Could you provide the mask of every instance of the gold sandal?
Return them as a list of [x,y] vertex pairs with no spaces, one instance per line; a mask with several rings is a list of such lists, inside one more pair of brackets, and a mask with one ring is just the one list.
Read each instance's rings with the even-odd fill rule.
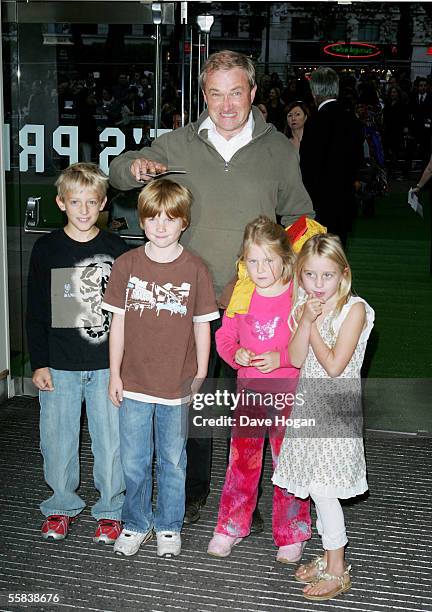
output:
[[297,570],[298,571],[303,566],[304,570],[315,569],[316,567],[316,574],[307,579],[299,578],[295,572],[294,576],[295,580],[302,583],[307,584],[313,582],[317,579],[318,575],[326,569],[326,562],[323,556],[316,556],[313,560],[306,564],[302,564]]
[[314,584],[316,584],[321,581],[328,581],[335,580],[339,582],[339,585],[332,590],[326,593],[319,595],[311,595],[307,593],[303,593],[303,595],[306,599],[314,601],[323,601],[331,599],[338,595],[346,592],[350,589],[352,585],[351,581],[350,576],[351,565],[349,565],[341,576],[332,575],[327,573],[319,573],[316,580],[315,579]]

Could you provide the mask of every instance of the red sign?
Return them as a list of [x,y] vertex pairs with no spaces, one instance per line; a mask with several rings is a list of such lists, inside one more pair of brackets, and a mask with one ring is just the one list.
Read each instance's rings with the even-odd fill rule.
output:
[[[185,54],[190,54],[191,48],[190,42],[188,41],[187,40],[184,44],[184,50]],[[206,50],[206,46],[205,44],[201,44],[200,47],[200,49],[202,53]],[[194,43],[194,47],[198,47],[198,45]]]
[[381,54],[381,50],[376,46],[368,43],[356,42],[339,42],[327,45],[323,48],[323,52],[334,57],[340,57],[348,59],[369,58],[377,56]]
[[427,55],[432,55],[432,46],[428,48],[427,51]]

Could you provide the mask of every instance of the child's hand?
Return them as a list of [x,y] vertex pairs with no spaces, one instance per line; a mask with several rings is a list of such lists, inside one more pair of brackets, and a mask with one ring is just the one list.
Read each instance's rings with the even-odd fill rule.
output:
[[303,315],[304,309],[304,304],[302,304],[296,308],[294,314],[297,321],[300,320]]
[[111,401],[116,407],[120,407],[120,405],[123,400],[123,384],[120,376],[114,376],[110,375],[108,393],[109,397]]
[[304,305],[304,309],[303,311],[302,318],[309,323],[313,323],[322,313],[322,306],[323,304],[319,298],[315,298],[312,294],[310,294],[307,301]]
[[276,369],[280,368],[280,353],[276,351],[269,351],[260,355],[256,355],[251,361],[251,365],[257,368],[260,372],[265,373],[269,373]]
[[33,384],[41,391],[53,391],[54,387],[50,371],[48,367],[42,367],[44,368],[39,368],[34,371],[32,378]]
[[192,405],[194,396],[198,393],[205,379],[201,378],[195,377],[191,384],[190,395],[190,405],[191,403]]
[[241,348],[236,351],[235,357],[234,359],[237,364],[241,366],[247,367],[251,365],[251,359],[255,358],[255,353],[249,350],[244,348]]

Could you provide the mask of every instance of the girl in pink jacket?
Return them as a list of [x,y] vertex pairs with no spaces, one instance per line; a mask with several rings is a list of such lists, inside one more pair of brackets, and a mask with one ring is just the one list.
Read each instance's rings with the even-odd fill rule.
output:
[[[256,504],[265,437],[268,430],[274,467],[276,465],[281,445],[292,407],[297,400],[295,393],[299,370],[291,365],[288,354],[288,346],[291,333],[287,322],[292,306],[292,281],[294,257],[286,231],[267,217],[261,216],[246,226],[240,260],[244,261],[249,276],[255,286],[247,313],[235,313],[233,317],[224,316],[222,327],[216,332],[216,344],[219,355],[233,368],[237,370],[237,390],[240,398],[232,420],[230,457],[220,503],[218,520],[213,537],[208,546],[208,554],[218,557],[229,556],[233,547],[249,534],[253,511]],[[311,536],[309,501],[297,499],[275,485],[273,496],[273,538],[278,549],[277,560],[283,563],[296,563],[301,557],[305,542]]]

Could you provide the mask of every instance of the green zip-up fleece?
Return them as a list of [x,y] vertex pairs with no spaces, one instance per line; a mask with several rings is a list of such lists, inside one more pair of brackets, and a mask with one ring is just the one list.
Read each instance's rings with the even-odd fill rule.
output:
[[284,135],[278,132],[273,125],[265,123],[259,110],[253,107],[255,125],[252,140],[234,154],[229,163],[224,160],[207,138],[207,129],[198,133],[199,125],[209,116],[206,110],[196,123],[160,136],[149,147],[124,153],[113,160],[110,166],[110,182],[116,189],[128,190],[142,186],[134,178],[130,171],[131,163],[138,158],[150,159],[164,164],[169,168],[183,169],[188,172],[184,175],[169,175],[170,179],[187,186],[194,196],[191,227],[182,236],[182,244],[202,257],[210,268],[218,295],[235,273],[235,265],[239,252],[245,225],[259,215],[264,214],[275,220],[276,213],[281,216],[283,225],[290,225],[303,214],[314,217],[312,202],[302,182],[298,160],[292,146]]

